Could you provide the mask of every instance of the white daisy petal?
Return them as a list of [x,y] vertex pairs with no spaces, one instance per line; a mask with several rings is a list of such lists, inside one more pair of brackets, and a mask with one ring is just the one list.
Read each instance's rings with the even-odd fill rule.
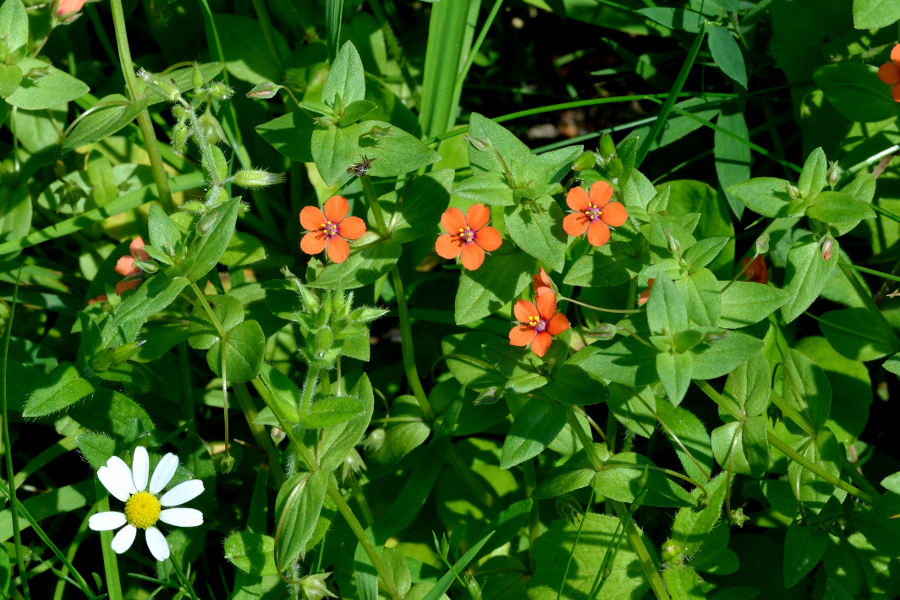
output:
[[106,466],[100,468],[97,473],[98,478],[111,495],[124,502],[127,501],[130,495],[136,493],[133,482],[130,470],[126,464],[119,457],[113,456],[107,462]]
[[142,446],[137,446],[134,451],[132,467],[132,472],[134,485],[137,491],[145,491],[149,476],[149,457],[146,449]]
[[168,453],[162,457],[156,467],[150,480],[149,490],[152,494],[156,494],[167,485],[177,470],[178,464],[178,457],[172,453]]
[[111,544],[111,548],[118,554],[122,554],[130,548],[136,536],[136,528],[129,524],[122,528],[114,537]]
[[199,495],[205,490],[202,481],[197,479],[187,481],[177,485],[162,496],[159,501],[162,506],[168,507],[181,505],[193,499]]
[[157,561],[164,561],[168,559],[170,555],[170,551],[165,538],[158,528],[150,527],[146,529],[145,535],[147,545],[151,553]]
[[170,508],[161,511],[158,519],[170,525],[181,527],[194,527],[203,524],[203,515],[199,510],[191,508]]
[[114,511],[102,512],[90,516],[89,521],[89,528],[96,531],[103,531],[117,529],[126,523],[126,518],[123,513]]

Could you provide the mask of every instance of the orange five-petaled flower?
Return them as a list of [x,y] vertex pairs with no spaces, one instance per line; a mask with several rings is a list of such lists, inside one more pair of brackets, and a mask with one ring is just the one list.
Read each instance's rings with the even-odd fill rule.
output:
[[347,200],[342,196],[332,196],[325,202],[324,211],[314,206],[307,206],[302,209],[299,216],[301,225],[308,231],[301,240],[300,246],[302,251],[308,254],[317,254],[326,249],[329,258],[335,263],[340,263],[347,259],[350,250],[347,241],[359,239],[366,231],[365,223],[361,218],[353,216],[346,216],[349,209]]
[[142,272],[135,264],[136,260],[148,261],[150,258],[149,254],[143,249],[145,244],[141,237],[139,236],[132,240],[129,246],[130,255],[120,257],[117,262],[114,271],[125,277],[115,285],[115,291],[117,295],[121,295],[124,291],[135,288],[140,284],[141,280],[140,276]]
[[743,271],[744,277],[747,281],[765,284],[769,281],[769,276],[767,267],[763,255],[758,255],[753,258],[744,258],[741,264]]
[[460,209],[453,207],[446,209],[441,218],[441,225],[447,233],[439,236],[435,245],[436,252],[442,257],[448,259],[453,259],[461,255],[462,265],[469,270],[476,270],[482,265],[486,251],[496,250],[502,243],[502,239],[498,231],[493,227],[487,225],[490,215],[490,209],[481,203],[472,205],[464,216]]
[[591,186],[590,194],[581,187],[576,187],[569,190],[566,201],[572,212],[564,218],[563,227],[567,234],[574,237],[582,236],[587,230],[587,238],[590,244],[598,247],[604,245],[610,238],[609,226],[616,227],[623,225],[627,219],[627,212],[623,204],[617,202],[610,202],[614,190],[606,181],[598,181]]
[[900,44],[896,44],[892,50],[890,56],[891,62],[883,63],[878,70],[878,77],[886,84],[892,86],[891,92],[895,101],[900,102]]
[[557,305],[556,294],[544,287],[536,296],[536,305],[524,300],[519,300],[514,307],[514,314],[521,324],[514,327],[509,334],[510,344],[516,346],[525,346],[531,343],[531,350],[538,356],[543,357],[551,344],[553,336],[558,335],[570,327],[568,319],[561,313],[556,313]]

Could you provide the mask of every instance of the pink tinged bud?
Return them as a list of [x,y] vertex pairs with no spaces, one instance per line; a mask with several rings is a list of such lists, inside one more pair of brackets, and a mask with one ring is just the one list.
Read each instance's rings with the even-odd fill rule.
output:
[[829,237],[824,238],[820,245],[821,250],[823,259],[827,261],[831,258],[834,248],[834,239],[829,236]]
[[246,93],[246,97],[250,98],[266,100],[274,97],[282,86],[281,86],[270,81],[264,81],[254,86],[250,91]]
[[87,0],[60,0],[57,6],[55,13],[56,17],[62,18],[81,10],[86,1]]

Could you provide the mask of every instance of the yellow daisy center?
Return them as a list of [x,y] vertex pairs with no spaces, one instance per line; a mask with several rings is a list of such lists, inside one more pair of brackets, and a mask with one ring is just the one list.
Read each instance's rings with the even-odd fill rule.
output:
[[154,525],[159,518],[161,507],[159,500],[152,494],[146,491],[142,491],[133,495],[127,500],[124,510],[127,522],[137,528],[141,529],[145,529]]

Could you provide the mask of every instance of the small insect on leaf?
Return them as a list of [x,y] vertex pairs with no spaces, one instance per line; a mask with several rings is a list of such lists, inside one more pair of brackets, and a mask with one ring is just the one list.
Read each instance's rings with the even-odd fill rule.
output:
[[359,177],[365,176],[367,173],[371,165],[377,158],[369,158],[363,154],[362,159],[359,163],[352,164],[346,171],[350,174]]

